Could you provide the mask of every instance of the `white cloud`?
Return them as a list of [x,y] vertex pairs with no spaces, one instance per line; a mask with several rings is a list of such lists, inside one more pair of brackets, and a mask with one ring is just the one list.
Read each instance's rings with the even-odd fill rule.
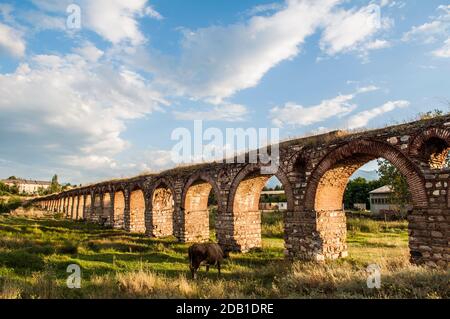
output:
[[247,14],[251,16],[274,11],[280,10],[284,7],[283,6],[281,3],[273,2],[275,3],[269,3],[265,4],[257,5],[253,7],[249,10],[248,9]]
[[85,17],[86,25],[106,39],[115,44],[125,41],[129,41],[134,45],[142,44],[146,39],[139,29],[137,18],[145,11],[147,0],[129,0],[125,1],[117,0],[104,0],[88,1],[84,0],[82,5],[83,17]]
[[[125,1],[119,0],[97,0],[93,1],[87,0],[81,0],[76,4],[80,5],[81,11],[81,27],[91,29],[107,40],[114,44],[125,43],[130,44],[134,46],[142,44],[147,40],[139,28],[139,23],[138,19],[147,16],[156,19],[163,19],[162,15],[151,7],[147,5],[147,0],[129,0]],[[66,0],[57,1],[53,0],[47,1],[43,0],[33,0],[33,3],[39,8],[48,12],[59,14],[66,17],[66,7],[70,4],[74,1]]]
[[86,42],[84,46],[79,48],[76,48],[74,51],[83,57],[87,60],[91,62],[95,62],[103,56],[104,52],[96,47],[96,46],[89,42]]
[[373,41],[368,43],[363,47],[368,50],[373,50],[386,48],[390,47],[391,44],[386,40],[383,40],[377,39]]
[[[35,56],[26,63],[21,64],[14,73],[0,75],[0,111],[2,115],[0,121],[0,136],[13,136],[20,145],[24,152],[46,147],[46,155],[52,154],[52,161],[66,161],[70,165],[77,165],[80,170],[103,166],[110,168],[115,166],[114,157],[128,146],[128,142],[121,137],[121,133],[125,130],[127,121],[140,118],[160,108],[160,105],[166,103],[145,79],[125,67],[114,68],[109,61],[91,62],[88,54],[87,58],[77,54],[69,54],[65,56],[43,55]],[[32,160],[35,156],[31,151],[19,160]],[[0,139],[0,145],[2,149],[6,148],[7,139]],[[47,145],[58,145],[61,147],[49,149]],[[20,156],[11,151],[9,157]],[[80,52],[86,51],[80,48]]]
[[437,57],[444,58],[450,58],[450,38],[444,42],[444,46],[437,50],[433,51],[433,55]]
[[24,56],[26,48],[26,44],[20,32],[12,28],[5,24],[0,23],[0,55],[3,53],[14,56],[19,57]]
[[414,40],[421,39],[425,43],[432,43],[436,41],[436,36],[441,35],[445,28],[445,27],[442,21],[437,20],[435,21],[429,22],[421,25],[412,27],[412,29],[403,35],[402,40],[406,42]]
[[353,111],[357,106],[350,102],[359,94],[373,91],[379,88],[373,86],[369,86],[358,89],[354,94],[339,95],[331,99],[323,100],[320,104],[306,107],[301,105],[290,102],[286,103],[283,107],[275,107],[270,112],[273,124],[279,127],[290,126],[305,126],[324,121],[325,120],[337,116],[341,117]]
[[20,18],[21,19],[34,26],[33,27],[32,31],[53,30],[66,30],[66,21],[65,17],[61,16],[55,16],[51,15],[38,11],[31,11],[25,12],[19,12]]
[[157,20],[161,20],[165,18],[157,11],[151,6],[147,6],[144,11],[145,11],[145,15],[146,15],[152,18]]
[[398,108],[404,108],[409,106],[411,104],[407,101],[403,100],[399,100],[397,101],[390,101],[378,107],[358,113],[350,117],[348,121],[348,128],[352,129],[364,127],[368,124],[370,120],[385,113],[390,112]]
[[449,57],[449,47],[450,21],[450,5],[440,5],[437,9],[438,15],[434,17],[430,17],[431,21],[417,26],[413,26],[410,31],[406,32],[401,39],[406,42],[414,41],[418,41],[424,44],[430,44],[442,41],[444,41],[442,47],[431,52],[433,56],[442,57]]
[[197,111],[193,110],[183,111],[174,111],[173,113],[176,119],[181,120],[185,120],[192,121],[196,120],[213,121],[226,121],[230,122],[239,121],[243,121],[245,116],[248,112],[245,106],[238,104],[224,104],[226,105],[215,106],[207,111]]
[[273,124],[279,127],[282,127],[287,125],[296,126],[303,126],[313,124],[335,116],[342,116],[351,112],[356,108],[355,104],[350,103],[354,96],[352,95],[340,95],[332,99],[322,101],[320,104],[307,107],[290,102],[286,103],[283,107],[277,107],[271,110],[270,114],[271,114]]
[[382,18],[380,12],[380,8],[373,4],[359,8],[350,10],[338,9],[331,11],[326,17],[324,30],[320,42],[321,49],[328,55],[334,55],[351,51],[360,51],[365,56],[369,50],[378,49],[386,47],[388,42],[385,40],[374,40],[373,37],[381,31],[387,29],[392,26],[392,21],[386,18]]
[[138,64],[145,64],[152,72],[156,72],[157,76],[160,81],[173,87],[180,94],[217,103],[221,103],[226,98],[241,90],[256,86],[264,75],[272,68],[282,61],[293,58],[299,53],[301,46],[307,37],[313,34],[327,12],[340,0],[288,0],[282,9],[269,16],[254,16],[244,23],[239,23],[226,26],[214,26],[192,30],[184,30],[181,45],[181,56],[173,59],[159,58],[156,53],[152,57],[147,56],[145,61],[137,61]]

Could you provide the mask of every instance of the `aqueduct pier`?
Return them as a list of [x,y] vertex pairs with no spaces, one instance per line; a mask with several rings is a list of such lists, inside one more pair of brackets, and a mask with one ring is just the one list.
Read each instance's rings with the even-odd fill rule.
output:
[[[284,230],[285,252],[288,257],[309,260],[335,259],[347,255],[346,234],[346,218],[342,208],[344,190],[351,175],[360,167],[373,159],[384,158],[396,167],[406,179],[412,196],[412,208],[408,213],[410,255],[413,263],[447,268],[450,260],[449,240],[450,200],[450,170],[445,164],[450,145],[450,115],[370,131],[351,133],[340,131],[284,142],[279,145],[280,163],[276,176],[284,186],[288,203],[288,210],[284,214]],[[266,182],[272,176],[260,174],[261,164],[215,162],[171,169],[161,173],[120,180],[112,180],[36,199],[35,204],[50,211],[62,213],[68,218],[99,222],[132,232],[139,232],[155,237],[173,235],[182,242],[205,241],[209,239],[208,195],[213,190],[218,202],[215,226],[218,242],[229,249],[244,252],[261,245],[261,215],[258,208],[260,194]]]

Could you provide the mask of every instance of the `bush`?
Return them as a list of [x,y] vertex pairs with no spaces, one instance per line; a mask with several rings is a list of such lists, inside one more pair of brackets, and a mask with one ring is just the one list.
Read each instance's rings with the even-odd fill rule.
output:
[[1,200],[0,198],[0,214],[5,214],[20,207],[22,204],[23,203],[21,199],[17,197],[12,197],[7,200],[9,201]]
[[272,212],[262,213],[262,221],[261,230],[262,236],[273,238],[283,238],[284,232],[283,213],[276,211],[278,212]]
[[368,233],[376,233],[380,232],[380,224],[379,222],[367,219],[353,218],[349,218],[347,221],[347,229],[350,231]]
[[67,241],[62,246],[58,248],[58,253],[62,254],[73,255],[77,254],[78,252],[78,245]]

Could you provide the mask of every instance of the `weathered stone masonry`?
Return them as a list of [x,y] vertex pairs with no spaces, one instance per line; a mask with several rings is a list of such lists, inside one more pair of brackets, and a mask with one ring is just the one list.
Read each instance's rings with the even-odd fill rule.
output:
[[[346,219],[342,208],[343,194],[349,178],[357,169],[369,161],[380,157],[388,160],[401,171],[406,178],[412,195],[413,207],[408,216],[409,226],[409,244],[412,262],[434,266],[448,267],[450,256],[449,245],[450,169],[443,166],[450,147],[450,116],[426,120],[359,133],[349,133],[341,131],[280,143],[280,166],[276,175],[285,188],[289,208],[284,217],[286,255],[292,258],[315,260],[335,259],[347,255],[346,234]],[[261,190],[270,176],[261,174],[261,164],[234,164],[222,162],[195,165],[169,170],[158,174],[141,176],[129,179],[104,182],[37,199],[36,204],[52,211],[63,213],[67,218],[82,219],[157,237],[173,235],[183,242],[204,241],[209,239],[209,220],[207,204],[209,192],[214,192],[218,202],[218,210],[215,227],[219,243],[227,248],[244,252],[261,245],[261,220],[258,204]]]

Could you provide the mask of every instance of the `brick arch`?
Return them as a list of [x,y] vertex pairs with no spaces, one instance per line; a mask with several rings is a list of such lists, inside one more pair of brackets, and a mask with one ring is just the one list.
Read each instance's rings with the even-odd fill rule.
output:
[[186,209],[186,196],[189,189],[194,184],[198,182],[206,183],[210,185],[212,190],[214,191],[217,197],[219,208],[221,208],[223,204],[221,196],[221,193],[217,182],[209,175],[205,173],[201,172],[197,172],[190,177],[185,184],[183,188],[181,204],[183,209]]
[[172,192],[172,196],[176,195],[174,184],[175,185],[174,181],[171,178],[167,177],[162,177],[154,181],[148,189],[148,193],[150,198],[149,203],[149,208],[152,209],[152,198],[156,189],[163,187],[168,189]]
[[[417,207],[425,207],[429,204],[422,175],[416,166],[402,153],[391,145],[381,142],[369,140],[359,140],[344,145],[332,151],[323,158],[312,173],[307,187],[305,199],[305,206],[307,210],[317,210],[322,204],[318,202],[319,186],[322,190],[322,196],[331,196],[330,190],[339,191],[339,196],[336,196],[335,201],[340,197],[340,208],[336,207],[337,203],[322,206],[333,209],[340,209],[342,206],[342,195],[349,177],[360,167],[369,161],[378,158],[383,158],[387,160],[399,170],[406,179],[412,194],[413,204]],[[333,183],[329,185],[320,184],[322,179],[333,170],[338,171],[339,180],[328,180]],[[346,177],[345,184],[342,183]]]
[[288,203],[288,211],[293,211],[294,205],[293,194],[291,185],[284,172],[279,169],[277,173],[272,175],[261,175],[260,170],[261,166],[256,164],[249,164],[242,169],[233,180],[229,194],[227,211],[231,216],[231,222],[233,230],[232,236],[238,249],[244,252],[254,248],[262,247],[261,230],[261,213],[259,209],[259,202],[262,189],[270,177],[276,176],[283,185]]
[[418,158],[421,162],[425,162],[433,169],[442,169],[450,149],[450,130],[438,128],[431,128],[417,135],[410,144],[410,150],[409,152],[410,156]]
[[222,200],[220,190],[216,182],[209,174],[198,172],[193,174],[185,184],[182,194],[182,199],[181,204],[184,220],[184,231],[186,234],[186,241],[208,241],[210,236],[209,221],[209,217],[208,200],[212,189],[217,197],[218,207],[218,211],[222,213]]
[[[228,197],[228,211],[232,212],[236,193],[238,187],[241,182],[249,176],[253,174],[260,175],[259,173],[261,166],[257,164],[247,164],[236,176],[232,182],[230,191]],[[263,188],[268,179],[274,176],[282,183],[285,193],[287,200],[288,211],[292,211],[294,208],[294,201],[293,190],[290,182],[285,172],[284,172],[279,168],[277,173],[272,175],[261,175],[267,178],[266,182],[264,183]]]
[[154,237],[163,237],[173,235],[175,230],[175,214],[174,199],[176,195],[174,185],[172,180],[164,177],[155,181],[148,191],[148,209],[146,213],[146,222],[147,234],[148,234]]

